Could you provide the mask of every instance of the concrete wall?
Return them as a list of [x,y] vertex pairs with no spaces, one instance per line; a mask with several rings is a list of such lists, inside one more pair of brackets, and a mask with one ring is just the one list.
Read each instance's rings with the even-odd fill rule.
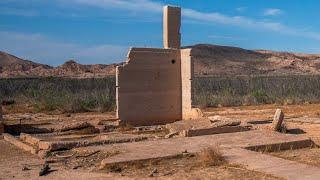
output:
[[135,126],[165,124],[184,119],[185,120],[199,118],[202,114],[199,109],[193,109],[191,105],[192,97],[191,87],[193,75],[192,49],[184,49],[180,50],[180,41],[181,9],[178,7],[173,7],[165,6],[163,18],[163,33],[164,49],[146,48],[132,48],[129,53],[127,62],[122,66],[118,66],[116,71],[117,81],[116,88],[117,102],[117,115],[123,124],[129,124]]
[[129,53],[127,62],[122,66],[117,66],[117,91],[117,115],[123,124],[129,124],[135,126],[150,125],[165,124],[180,120],[186,120],[198,118],[202,115],[200,110],[192,108],[192,88],[191,88],[193,73],[192,50],[188,49],[179,50],[173,49],[132,48]]
[[191,49],[182,49],[180,55],[181,53],[181,79],[182,93],[181,91],[182,99],[181,101],[182,105],[182,119],[185,120],[197,119],[203,116],[203,114],[200,109],[196,108],[192,108],[192,82],[194,75],[194,62],[192,58],[192,54],[193,50]]
[[168,49],[136,48],[132,48],[128,55],[128,60],[125,65],[117,67],[117,114],[122,123],[133,125],[149,125],[164,124],[176,121],[182,119],[182,106],[181,101],[182,97],[181,92],[181,69],[180,50]]
[[182,50],[181,51],[181,73],[182,97],[182,118],[185,119],[190,119],[190,113],[192,108],[191,103],[192,105],[192,94],[191,87],[193,75],[192,70],[193,72],[193,66],[191,54],[191,49],[184,49]]
[[164,48],[172,48],[179,49],[181,45],[180,41],[181,37],[180,31],[181,21],[181,8],[177,7],[175,7],[165,6],[163,10],[163,40]]

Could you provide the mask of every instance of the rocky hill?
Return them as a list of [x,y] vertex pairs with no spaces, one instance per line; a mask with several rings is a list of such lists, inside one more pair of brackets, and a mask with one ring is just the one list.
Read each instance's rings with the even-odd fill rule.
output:
[[285,75],[320,74],[320,54],[307,54],[297,53],[279,52],[263,50],[249,50],[233,47],[199,44],[200,45],[189,46],[193,48],[193,54],[195,61],[194,68],[196,75],[212,75],[221,76],[232,75],[230,76],[239,75]]
[[115,73],[115,68],[117,64],[104,65],[100,64],[88,65],[83,65],[78,63],[73,60],[70,60],[61,65],[57,67],[53,67],[46,65],[37,63],[27,60],[22,59],[4,52],[0,52],[0,78],[23,77],[47,77],[51,76],[70,77],[88,78],[91,77],[102,77],[116,74]]
[[[315,75],[320,74],[320,54],[307,54],[297,53],[279,52],[264,50],[247,50],[242,48],[222,46],[203,44],[197,44],[199,45],[184,47],[185,48],[193,48],[194,66],[195,75],[233,76],[236,75],[294,75],[311,74]],[[13,56],[4,52],[0,52],[0,77],[28,77],[51,76],[76,77],[80,78],[99,77],[109,76],[115,74],[115,67],[119,64],[112,64],[108,65],[102,64],[86,65],[80,64],[73,60],[68,61],[57,67],[52,67],[47,65],[36,63]]]
[[35,73],[41,76],[41,71],[47,71],[51,69],[52,69],[52,67],[47,65],[45,65],[22,59],[4,52],[0,52],[0,77],[6,77],[25,76],[31,76]]

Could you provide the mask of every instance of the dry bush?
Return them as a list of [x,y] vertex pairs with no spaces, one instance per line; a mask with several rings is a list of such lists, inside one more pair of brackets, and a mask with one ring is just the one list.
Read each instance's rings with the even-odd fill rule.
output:
[[[320,102],[320,75],[285,75],[283,76],[241,76],[229,77],[201,76],[195,77],[192,82],[193,94],[193,105],[203,108],[209,107],[251,105],[276,103],[281,104],[288,104],[315,103]],[[112,77],[98,78],[79,79],[52,77],[44,78],[20,78],[0,79],[0,99],[15,101],[17,106],[27,104],[36,112],[57,111],[73,113],[78,112],[98,111],[103,112],[114,111],[116,104],[116,94],[115,89],[116,79],[113,75]]]
[[17,104],[30,104],[33,108],[35,112],[57,111],[74,113],[79,112],[86,112],[95,111],[106,112],[115,110],[115,77],[114,77],[79,79],[68,78],[50,77],[46,78],[24,78],[0,79],[0,98],[13,100],[17,102]]
[[225,160],[218,146],[211,146],[213,147],[209,147],[202,150],[198,153],[199,160],[202,165],[206,167],[211,166],[217,166],[222,164],[226,161]]

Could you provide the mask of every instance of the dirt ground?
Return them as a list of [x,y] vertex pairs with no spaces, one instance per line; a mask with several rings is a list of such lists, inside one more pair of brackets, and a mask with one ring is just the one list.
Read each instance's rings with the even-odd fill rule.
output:
[[[73,168],[70,166],[70,162],[49,164],[53,171],[45,177],[39,177],[38,174],[44,162],[38,158],[38,157],[25,152],[8,143],[3,140],[0,140],[0,148],[2,152],[0,155],[1,162],[0,167],[1,180],[10,179],[67,179],[71,177],[74,179],[148,179],[152,178],[161,179],[235,179],[260,179],[273,180],[278,178],[258,172],[248,170],[242,167],[225,164],[211,167],[203,167],[195,162],[197,161],[196,157],[191,157],[179,159],[164,160],[143,164],[138,164],[131,166],[122,166],[120,170],[115,169],[113,173],[109,170],[97,170],[97,158],[87,159],[81,159],[83,160],[82,164],[90,164],[93,166],[83,166],[80,168]],[[156,168],[158,173],[154,173],[154,177],[150,177],[151,172],[155,170]]]
[[[280,179],[269,175],[258,172],[251,171],[239,166],[224,164],[218,166],[204,167],[195,163],[199,160],[195,157],[190,157],[179,159],[164,160],[152,163],[123,167],[114,171],[106,170],[98,170],[99,162],[112,154],[103,154],[99,152],[89,157],[75,158],[68,159],[51,164],[52,172],[46,176],[39,178],[38,174],[44,163],[40,158],[23,151],[8,143],[0,139],[0,180],[5,179],[66,179],[71,177],[74,179],[147,179],[153,178],[162,179]],[[250,106],[233,107],[211,108],[203,110],[206,117],[207,116],[219,115],[244,121],[261,120],[271,120],[276,109],[280,108],[284,111],[286,120],[299,117],[310,118],[320,118],[320,104],[305,104],[303,105],[296,105],[284,106],[272,105]],[[66,122],[83,121],[89,121],[96,124],[102,121],[108,121],[115,118],[114,113],[90,113],[68,114],[51,114],[39,113],[35,114],[27,113],[10,113],[5,111],[5,123],[16,128],[14,126],[21,123],[35,125],[40,129],[44,127],[48,128],[60,125]],[[272,153],[272,155],[287,159],[318,166],[320,166],[320,150],[317,148],[313,148]],[[313,124],[304,125],[295,122],[290,124],[294,126],[301,126],[308,136],[318,138],[320,135]],[[60,152],[60,155],[65,155],[72,154],[72,150]],[[149,177],[150,173],[155,170],[154,177]]]
[[271,155],[282,158],[307,164],[315,166],[320,167],[320,148],[304,148],[306,149],[302,149],[283,151],[270,153]]
[[320,118],[320,104],[313,104],[291,105],[279,105],[271,104],[269,105],[247,106],[232,107],[212,108],[208,108],[203,110],[205,115],[208,116],[212,116],[216,115],[225,116],[241,120],[272,120],[272,118],[277,108],[279,108],[283,110],[286,118],[307,117],[311,118],[315,117],[316,118]]

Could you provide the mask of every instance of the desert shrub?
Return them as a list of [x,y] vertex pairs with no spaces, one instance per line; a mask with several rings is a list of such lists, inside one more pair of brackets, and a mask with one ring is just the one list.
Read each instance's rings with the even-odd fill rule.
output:
[[11,97],[16,100],[16,99],[21,103],[28,103],[33,105],[35,111],[51,111],[58,110],[64,112],[71,112],[104,111],[109,111],[114,110],[115,104],[115,77],[105,77],[107,78],[91,79],[79,79],[57,78],[30,78],[8,79],[0,79],[0,97]]
[[[251,105],[271,103],[285,104],[315,103],[320,102],[320,76],[303,75],[305,76],[248,76],[226,77],[201,76],[193,78],[192,87],[192,91],[193,105],[203,108],[208,107],[228,106]],[[16,104],[28,104],[32,106],[35,111],[53,111],[58,110],[62,112],[78,112],[97,111],[106,112],[115,110],[115,77],[96,78],[84,79],[56,78],[51,77],[49,78],[28,78],[0,79],[0,99],[9,100],[14,100]]]
[[198,153],[198,157],[200,161],[204,167],[213,166],[217,166],[222,164],[226,161],[225,160],[218,146],[213,146],[211,147],[210,147],[203,149]]
[[268,95],[262,90],[256,90],[252,92],[251,95],[251,96],[255,98],[256,103],[262,104],[263,103],[267,103],[268,101]]
[[[251,105],[275,103],[282,104],[296,104],[308,102],[309,103],[315,103],[320,102],[320,76],[306,75],[292,75],[290,76],[249,76],[227,77],[221,77],[205,76],[195,77],[193,81],[193,105],[201,107],[211,107],[210,104],[226,106]],[[205,98],[206,96],[210,98]]]

